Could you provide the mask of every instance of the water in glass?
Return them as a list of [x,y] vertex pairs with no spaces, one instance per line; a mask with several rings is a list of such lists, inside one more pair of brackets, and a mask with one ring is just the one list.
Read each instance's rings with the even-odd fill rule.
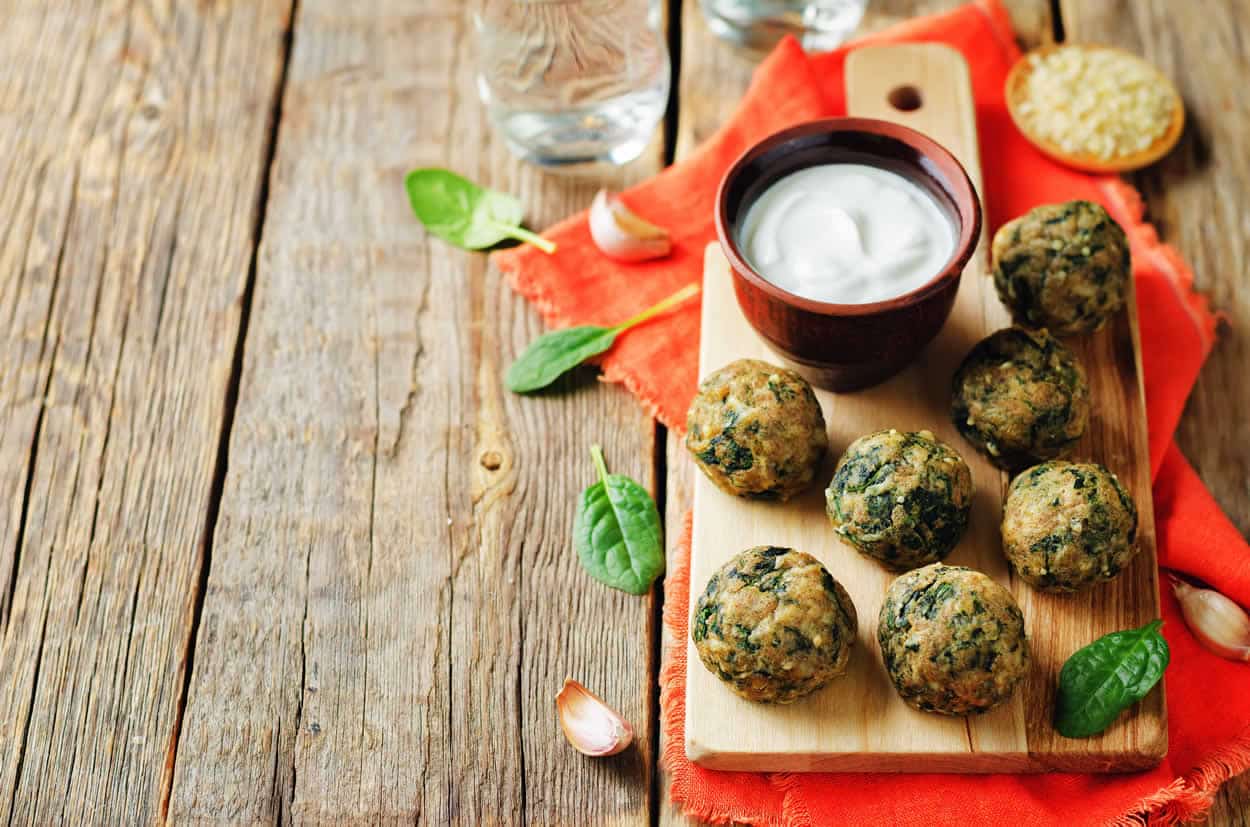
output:
[[786,34],[795,34],[807,51],[825,51],[837,47],[856,29],[864,13],[867,0],[700,0],[710,28],[721,37],[749,48],[764,49],[772,46]]
[[659,0],[481,0],[475,19],[478,36],[478,91],[497,129],[502,133],[511,149],[525,159],[547,167],[599,162],[626,163],[641,154],[665,110],[670,86],[670,60],[660,26]]

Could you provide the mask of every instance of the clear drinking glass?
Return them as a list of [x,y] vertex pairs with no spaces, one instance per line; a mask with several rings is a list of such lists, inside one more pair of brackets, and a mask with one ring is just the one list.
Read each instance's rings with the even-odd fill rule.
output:
[[604,161],[621,165],[636,158],[645,148],[666,107],[670,84],[669,56],[660,24],[659,0],[481,0],[475,19],[478,41],[478,90],[493,122],[516,155],[543,166],[561,166]]
[[755,49],[768,49],[786,34],[795,34],[806,51],[827,51],[840,45],[857,27],[865,11],[867,0],[700,0],[709,27],[719,36],[734,43]]

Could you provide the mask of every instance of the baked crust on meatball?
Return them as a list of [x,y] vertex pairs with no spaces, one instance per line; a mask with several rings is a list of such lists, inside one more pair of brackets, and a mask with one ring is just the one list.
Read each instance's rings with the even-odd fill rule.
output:
[[872,557],[893,570],[906,570],[944,559],[961,539],[968,522],[973,491],[971,473],[965,461],[953,448],[936,439],[930,431],[906,432],[890,429],[869,434],[854,441],[842,456],[826,493],[827,513],[838,535],[866,556]]
[[808,486],[818,471],[829,446],[824,417],[811,386],[798,373],[757,360],[741,359],[711,373],[702,382],[688,412],[686,445],[699,467],[715,485],[728,493],[749,498],[784,501]]
[[1011,470],[1063,455],[1085,432],[1090,414],[1089,391],[1085,373],[1072,351],[1044,330],[1034,331],[1015,327],[997,331],[973,347],[958,369],[952,383],[952,419],[959,432],[995,465]]
[[1049,329],[1054,335],[1065,336],[1097,330],[1123,306],[1131,273],[1129,245],[1123,229],[1096,203],[1080,200],[1040,206],[1001,227],[992,240],[995,285],[1001,299],[1018,323]]
[[1019,474],[1010,486],[1004,509],[1002,532],[1004,552],[1016,575],[1041,591],[1075,592],[1115,578],[1136,553],[1137,511],[1134,501],[1113,473],[1099,464],[1055,461],[1038,465]]
[[822,687],[846,671],[857,630],[857,615],[848,593],[813,556],[789,548],[758,546],[739,553],[713,575],[695,606],[690,631],[702,663],[740,696],[756,702],[790,703]]
[[901,698],[917,710],[956,716],[985,712],[1007,701],[1029,667],[1029,650],[1021,611],[1009,591],[982,573],[967,568],[933,564],[902,575],[889,587],[879,615],[878,638],[886,669]]

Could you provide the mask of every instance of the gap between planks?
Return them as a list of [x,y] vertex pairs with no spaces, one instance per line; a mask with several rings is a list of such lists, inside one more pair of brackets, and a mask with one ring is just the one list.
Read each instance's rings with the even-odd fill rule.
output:
[[[648,674],[650,694],[650,729],[654,734],[648,777],[648,808],[649,824],[656,827],[661,823],[667,801],[660,764],[663,739],[659,679],[664,657],[663,622],[664,594],[668,565],[665,572],[653,585],[652,611],[648,633]],[[676,159],[680,108],[683,2],[696,3],[698,0],[667,0],[665,11],[666,40],[671,68],[669,97],[662,124],[663,134],[662,168],[668,168]],[[676,521],[668,518],[670,488],[668,474],[669,429],[656,418],[654,422],[653,460],[656,505],[664,528],[663,537],[666,561],[670,555],[668,551],[679,538],[680,515]]]
[[[121,539],[121,548],[112,547],[109,530],[116,530],[118,518],[129,511],[130,486],[160,485],[160,468],[151,476],[144,460],[159,455],[151,451],[118,468],[116,453],[138,443],[136,407],[127,393],[152,386],[153,372],[165,366],[143,361],[132,352],[179,359],[178,336],[167,331],[170,325],[181,334],[181,318],[171,314],[186,308],[168,297],[173,284],[186,276],[187,251],[179,245],[178,231],[182,226],[184,205],[204,203],[188,192],[185,177],[195,178],[197,167],[189,161],[177,167],[171,183],[145,174],[144,163],[165,162],[165,171],[186,158],[177,153],[190,128],[212,129],[214,121],[197,121],[181,131],[161,118],[163,113],[180,114],[176,107],[161,108],[166,85],[187,79],[177,71],[186,65],[166,58],[179,50],[162,48],[170,43],[165,37],[190,36],[189,64],[198,70],[198,51],[204,39],[220,35],[228,45],[246,48],[256,45],[255,41],[229,39],[238,33],[219,17],[201,27],[180,28],[156,10],[119,3],[112,8],[96,5],[96,16],[78,15],[84,25],[58,32],[67,40],[80,35],[79,49],[72,49],[65,74],[53,75],[38,70],[37,60],[25,62],[33,77],[52,77],[51,84],[65,82],[69,88],[64,109],[39,109],[48,122],[38,121],[36,128],[54,126],[53,120],[67,118],[69,128],[58,130],[57,139],[37,148],[26,143],[32,133],[16,130],[20,149],[29,150],[39,161],[30,175],[14,175],[7,183],[16,185],[8,191],[23,193],[9,228],[20,227],[29,210],[31,224],[24,251],[11,259],[15,281],[0,286],[13,286],[14,306],[8,324],[16,326],[18,347],[24,339],[38,348],[37,376],[31,377],[28,402],[36,409],[29,433],[29,448],[17,443],[11,453],[24,455],[27,465],[11,478],[19,495],[12,498],[16,519],[5,532],[15,541],[6,576],[12,579],[0,593],[0,633],[25,635],[30,661],[17,680],[30,686],[25,689],[19,687],[10,697],[18,714],[18,695],[26,696],[25,716],[14,730],[0,733],[0,737],[12,736],[12,763],[2,769],[13,774],[13,782],[0,795],[11,795],[6,811],[9,818],[52,818],[49,808],[60,807],[62,819],[69,806],[87,806],[82,800],[104,795],[86,783],[77,790],[79,802],[72,804],[58,798],[42,769],[54,753],[64,772],[57,776],[73,780],[76,758],[84,776],[100,772],[98,764],[108,761],[107,782],[123,789],[135,774],[141,775],[136,784],[153,793],[131,796],[129,801],[113,799],[115,808],[141,808],[148,813],[159,812],[160,798],[168,782],[168,756],[159,753],[171,740],[180,710],[178,695],[188,652],[184,636],[190,634],[199,561],[182,570],[190,582],[168,642],[168,651],[152,647],[143,627],[154,607],[141,599],[155,575],[145,571],[154,558],[160,564],[159,540],[149,546],[145,535],[150,530],[164,538],[181,526],[168,527],[150,508],[134,522],[134,533]],[[154,678],[152,659],[163,658],[156,666],[178,664],[156,688],[169,704],[166,709],[142,710],[163,713],[157,718],[141,719],[130,732],[146,733],[152,760],[126,764],[127,749],[109,743],[107,753],[80,754],[92,749],[88,728],[75,732],[69,723],[85,702],[101,707],[89,719],[93,725],[105,715],[112,715],[110,705],[134,700],[131,690],[100,686],[100,662],[90,663],[84,655],[99,659],[110,654],[104,646],[92,647],[85,635],[66,635],[66,626],[98,635],[107,624],[87,612],[114,612],[112,629],[120,629],[125,638],[116,637],[115,664],[117,678]],[[246,141],[257,186],[236,186],[235,193],[240,196],[235,215],[243,216],[244,235],[261,205],[262,157],[269,123]],[[48,278],[38,290],[45,301],[42,327],[23,339],[17,314],[27,286],[23,279],[34,278],[34,268],[46,270]],[[195,478],[175,477],[165,483],[196,485],[201,479],[210,490],[220,459],[213,438],[227,420],[228,411],[222,410],[207,423],[216,427],[204,436],[199,449],[209,462],[195,465]],[[134,581],[110,592],[96,564],[112,550],[134,554]],[[195,496],[190,518],[199,528],[188,545],[199,551],[209,531],[210,492],[205,490],[202,500]],[[198,424],[193,414],[166,414],[167,396],[157,393],[136,398],[149,404],[148,415],[154,414],[158,425],[168,422]],[[246,267],[228,268],[225,287],[239,292],[226,294],[242,306]],[[44,191],[51,166],[64,175],[63,202]],[[15,100],[39,100],[30,84],[17,74],[12,77]],[[242,90],[272,100],[274,75],[257,74],[260,84]],[[63,213],[51,228],[53,244],[40,237],[41,220],[51,208]],[[216,360],[209,358],[208,368],[230,362],[232,338],[226,333]],[[65,512],[48,518],[48,493],[67,499]],[[54,259],[45,267],[33,251],[34,240],[54,249]],[[103,421],[95,420],[96,444],[88,445],[83,418],[103,413]],[[73,19],[68,9],[46,8],[54,22]],[[190,408],[200,402],[192,390],[176,399]],[[135,332],[146,319],[152,326],[151,338]],[[40,31],[45,47],[52,40],[45,18]],[[216,296],[197,293],[196,310]],[[54,589],[68,584],[73,591],[53,595]],[[97,409],[91,406],[96,396],[108,394]],[[60,278],[77,266],[79,278]],[[54,606],[62,628],[52,629]],[[251,27],[253,31],[281,33],[281,28],[261,29]],[[117,737],[124,741],[124,722],[119,722]],[[227,382],[208,386],[225,393]],[[23,617],[31,602],[43,604]],[[193,335],[209,328],[205,323],[192,329]],[[219,111],[210,106],[204,114],[210,118]],[[278,58],[277,51],[255,53]],[[121,50],[122,60],[113,60],[115,50]],[[205,398],[225,402],[212,392]],[[220,236],[230,238],[230,224]],[[66,555],[77,549],[82,559]],[[82,261],[71,255],[71,249],[82,255]],[[74,295],[75,283],[85,295]],[[68,471],[62,479],[60,460]],[[66,653],[72,647],[82,646],[81,651]],[[5,638],[5,653],[13,640]],[[169,498],[178,500],[176,488]],[[161,433],[147,437],[155,442]],[[172,229],[167,240],[160,236]],[[241,126],[256,122],[247,118]],[[168,346],[173,352],[157,352]],[[267,67],[278,69],[276,60]],[[34,191],[29,201],[23,194]],[[132,740],[143,745],[144,737]],[[258,110],[263,118],[268,108]],[[112,197],[97,197],[104,191]],[[248,249],[238,250],[246,258]],[[65,582],[53,582],[59,575]]]
[[176,756],[191,683],[209,573],[211,569],[213,544],[228,467],[229,444],[238,404],[240,382],[255,286],[260,245],[269,201],[269,193],[285,96],[295,28],[300,0],[290,0],[288,23],[283,38],[281,65],[269,118],[261,179],[251,240],[251,254],[241,300],[239,323],[225,395],[221,427],[218,438],[217,456],[211,480],[206,521],[202,545],[201,568],[198,575],[193,614],[183,659],[183,674],[167,756],[160,798],[160,814],[162,823],[168,822],[168,812],[176,770]]

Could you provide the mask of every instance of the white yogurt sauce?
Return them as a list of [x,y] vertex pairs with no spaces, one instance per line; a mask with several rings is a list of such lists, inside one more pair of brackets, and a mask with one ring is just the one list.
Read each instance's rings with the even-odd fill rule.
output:
[[788,292],[813,300],[844,304],[868,303],[897,297],[925,284],[944,268],[955,248],[955,230],[930,193],[895,172],[860,164],[826,164],[802,169],[773,183],[748,210],[739,235],[744,254],[757,273]]

